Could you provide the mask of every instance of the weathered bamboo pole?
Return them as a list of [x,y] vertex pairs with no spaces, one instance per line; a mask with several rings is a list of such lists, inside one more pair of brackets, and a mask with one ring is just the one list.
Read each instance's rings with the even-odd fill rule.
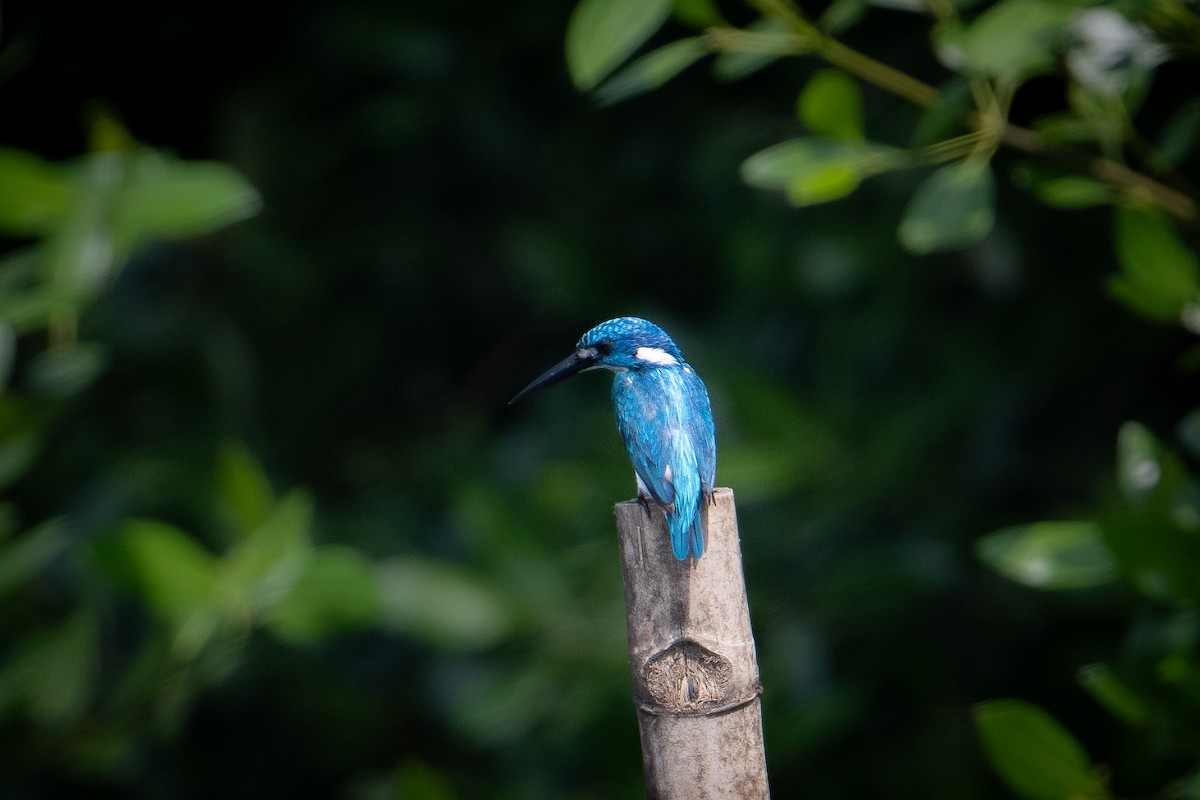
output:
[[761,688],[745,590],[733,494],[730,489],[716,489],[714,506],[707,508],[707,548],[702,559],[681,561],[674,558],[663,511],[649,502],[649,513],[636,501],[620,502],[615,507],[621,549],[630,652],[648,798],[655,800],[753,800],[769,797],[761,719]]

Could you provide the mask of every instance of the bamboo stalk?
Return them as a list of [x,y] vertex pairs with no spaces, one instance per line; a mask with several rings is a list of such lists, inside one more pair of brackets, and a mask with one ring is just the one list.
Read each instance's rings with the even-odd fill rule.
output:
[[708,544],[702,559],[681,561],[674,558],[663,512],[651,502],[649,513],[636,501],[619,502],[615,507],[621,549],[631,660],[648,798],[659,800],[758,800],[769,796],[761,720],[761,688],[745,590],[733,493],[728,489],[716,489],[714,506],[706,508]]

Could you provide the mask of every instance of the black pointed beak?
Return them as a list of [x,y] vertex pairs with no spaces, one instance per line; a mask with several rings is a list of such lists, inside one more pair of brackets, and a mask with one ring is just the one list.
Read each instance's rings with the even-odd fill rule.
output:
[[508,402],[511,405],[532,392],[548,387],[595,365],[596,361],[596,353],[586,350],[575,352],[548,370],[520,391]]

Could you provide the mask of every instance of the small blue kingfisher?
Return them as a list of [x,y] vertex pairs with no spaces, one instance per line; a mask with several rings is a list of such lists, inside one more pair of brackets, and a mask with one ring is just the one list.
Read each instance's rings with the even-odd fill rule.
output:
[[576,345],[575,352],[530,383],[511,400],[510,404],[537,390],[549,386],[584,370],[607,369],[614,373],[612,392],[617,423],[636,475],[639,499],[645,509],[650,498],[664,508],[675,556],[682,561],[690,554],[698,560],[705,550],[704,516],[700,501],[713,502],[716,461],[714,420],[706,387],[666,332],[651,322],[635,317],[622,317],[603,322],[585,333]]

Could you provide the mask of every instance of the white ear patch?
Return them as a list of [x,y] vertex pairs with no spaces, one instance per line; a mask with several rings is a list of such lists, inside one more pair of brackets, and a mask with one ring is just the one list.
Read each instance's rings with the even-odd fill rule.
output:
[[635,357],[642,361],[663,366],[667,366],[676,365],[678,362],[676,358],[661,348],[653,347],[639,347],[635,352]]

